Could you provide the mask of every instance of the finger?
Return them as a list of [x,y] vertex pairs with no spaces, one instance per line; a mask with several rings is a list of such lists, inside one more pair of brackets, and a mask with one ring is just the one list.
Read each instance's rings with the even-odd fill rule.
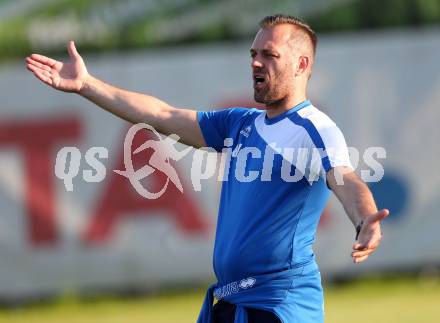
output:
[[369,255],[375,251],[375,249],[366,249],[368,250],[360,251],[355,251],[351,253],[351,256],[354,257],[362,257],[368,255]]
[[69,42],[67,47],[69,55],[71,59],[76,59],[80,56],[76,49],[74,41],[69,41]]
[[366,250],[367,248],[367,246],[363,244],[361,244],[358,242],[357,242],[353,245],[353,249],[356,250]]
[[38,62],[29,57],[27,57],[26,60],[27,63],[31,65],[33,65],[39,68],[44,70],[49,71],[51,70],[51,67],[49,66]]
[[359,263],[365,261],[368,257],[368,255],[360,257],[356,257],[353,259],[354,263]]
[[31,72],[33,72],[36,77],[42,81],[48,84],[52,85],[53,82],[52,81],[51,73],[50,73],[35,66],[31,65],[28,64],[27,67]]
[[31,64],[27,64],[28,71],[29,69],[31,72],[35,72],[37,71],[41,72],[46,71],[36,66]]
[[381,221],[389,215],[389,210],[387,209],[382,209],[372,216],[371,221],[372,222]]
[[53,83],[52,78],[45,73],[44,71],[38,70],[34,72],[34,75],[39,79],[45,83],[49,85],[52,85]]
[[59,62],[53,59],[42,55],[37,54],[33,54],[29,57],[33,60],[43,64],[47,65],[51,67],[53,67]]

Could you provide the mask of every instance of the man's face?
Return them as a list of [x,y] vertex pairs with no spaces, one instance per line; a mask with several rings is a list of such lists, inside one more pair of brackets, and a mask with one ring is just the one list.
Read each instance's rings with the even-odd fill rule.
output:
[[260,29],[256,36],[251,48],[252,66],[253,77],[254,97],[255,101],[266,105],[266,106],[280,101],[292,94],[294,85],[295,66],[295,54],[290,39],[292,26],[287,24],[283,24],[265,29]]

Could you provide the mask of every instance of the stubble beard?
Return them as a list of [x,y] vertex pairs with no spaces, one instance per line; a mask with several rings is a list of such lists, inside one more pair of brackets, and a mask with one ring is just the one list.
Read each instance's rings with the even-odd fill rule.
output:
[[254,90],[254,100],[258,103],[266,104],[267,100],[268,99],[266,93],[268,91],[264,91],[262,94],[263,90],[257,91],[258,90]]
[[272,86],[268,86],[258,91],[254,89],[254,99],[256,102],[264,104],[267,107],[276,103],[283,100],[282,90],[282,86],[277,86],[277,84],[273,84]]

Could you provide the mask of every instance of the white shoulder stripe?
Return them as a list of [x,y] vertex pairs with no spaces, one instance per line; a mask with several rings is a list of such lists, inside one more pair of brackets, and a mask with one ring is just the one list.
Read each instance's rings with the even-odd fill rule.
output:
[[270,125],[265,123],[265,113],[260,115],[254,120],[255,127],[258,133],[263,140],[268,144],[276,143],[277,147],[300,147],[303,143],[304,136],[307,134],[304,128],[293,123],[287,118],[275,123]]

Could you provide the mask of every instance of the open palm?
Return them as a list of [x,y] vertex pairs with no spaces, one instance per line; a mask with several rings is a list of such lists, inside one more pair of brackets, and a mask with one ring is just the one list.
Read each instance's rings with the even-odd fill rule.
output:
[[79,92],[83,87],[88,75],[86,67],[82,58],[78,53],[76,49],[73,41],[70,41],[67,47],[70,58],[70,62],[66,63],[61,62],[48,57],[37,54],[33,54],[26,58],[27,68],[29,70],[39,79],[43,82],[56,89],[67,92]]
[[381,221],[385,219],[389,214],[389,209],[382,209],[371,215],[366,218],[361,228],[357,241],[354,243],[353,248],[352,256],[355,263],[361,262],[367,259],[369,255],[375,251],[379,245],[381,241],[382,237],[380,225]]

